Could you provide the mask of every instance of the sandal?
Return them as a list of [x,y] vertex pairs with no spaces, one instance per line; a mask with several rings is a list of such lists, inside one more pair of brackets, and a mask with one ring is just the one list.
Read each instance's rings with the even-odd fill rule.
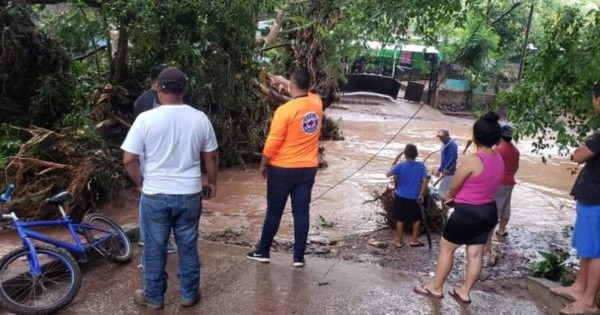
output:
[[470,304],[471,302],[471,300],[469,299],[465,299],[460,296],[456,291],[456,289],[454,289],[448,292],[453,298],[454,298],[458,301],[465,304]]
[[577,309],[572,303],[566,306],[562,309],[560,310],[560,314],[563,315],[600,315],[600,309],[596,308],[595,310],[591,310]]
[[504,231],[506,232],[502,233],[502,234],[497,231],[495,233],[497,236],[504,237],[508,236],[508,232]]
[[419,243],[409,243],[410,247],[422,247],[426,245],[422,242],[417,242]]
[[415,292],[415,293],[426,297],[430,297],[440,299],[444,297],[443,293],[441,294],[436,294],[432,292],[428,289],[423,286],[425,285],[421,285],[413,288],[413,292]]
[[399,248],[403,248],[405,244],[403,243],[396,242],[395,244],[396,248],[401,249]]

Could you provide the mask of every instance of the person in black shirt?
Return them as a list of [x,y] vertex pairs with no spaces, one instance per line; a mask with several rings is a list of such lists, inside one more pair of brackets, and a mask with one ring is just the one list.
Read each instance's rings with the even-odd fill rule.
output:
[[[596,299],[600,286],[600,131],[597,131],[576,149],[573,156],[573,161],[586,164],[580,172],[571,192],[577,202],[576,207],[577,215],[573,235],[573,247],[577,249],[577,254],[580,258],[580,268],[575,282],[569,287],[552,289],[552,293],[574,301],[561,310],[561,314],[600,314],[600,310],[596,304]],[[600,83],[596,83],[594,90],[593,105],[596,112],[600,117]]]
[[136,117],[143,112],[160,106],[160,103],[158,99],[157,88],[157,79],[159,75],[167,66],[163,64],[152,66],[150,70],[151,88],[142,93],[135,101],[133,111],[135,119]]

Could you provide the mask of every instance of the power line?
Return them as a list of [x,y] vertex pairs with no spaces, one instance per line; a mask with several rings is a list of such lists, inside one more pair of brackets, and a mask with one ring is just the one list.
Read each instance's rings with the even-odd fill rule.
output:
[[368,160],[359,168],[341,180],[337,183],[326,190],[310,202],[312,204],[318,200],[326,194],[350,178],[356,174],[363,169],[372,161],[392,142],[405,128],[416,116],[426,104],[421,104],[417,110],[414,113],[398,131],[388,140],[382,148],[381,148]]

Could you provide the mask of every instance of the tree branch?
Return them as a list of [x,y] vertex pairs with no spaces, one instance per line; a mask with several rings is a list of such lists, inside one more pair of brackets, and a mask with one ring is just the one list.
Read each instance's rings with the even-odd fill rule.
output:
[[30,163],[34,164],[48,168],[59,169],[72,169],[75,167],[68,165],[62,164],[31,158],[25,158],[17,156],[11,157],[11,159],[13,159],[21,161],[32,162]]
[[511,13],[511,12],[522,4],[522,2],[516,2],[518,3],[514,3],[513,6],[504,13],[498,18],[491,23],[491,25],[493,25],[498,22],[500,21],[506,16]]
[[72,59],[74,60],[82,60],[87,58],[102,50],[106,49],[108,46],[109,45],[104,45],[99,47],[98,47],[88,52],[83,55],[77,56]]
[[262,49],[263,52],[266,51],[277,48],[285,46],[290,46],[291,44],[290,42],[287,42],[277,45],[266,47]]
[[[46,5],[58,4],[68,2],[68,0],[25,0],[24,2],[28,4],[48,4]],[[90,7],[99,8],[101,5],[100,1],[94,0],[82,0],[80,1]]]

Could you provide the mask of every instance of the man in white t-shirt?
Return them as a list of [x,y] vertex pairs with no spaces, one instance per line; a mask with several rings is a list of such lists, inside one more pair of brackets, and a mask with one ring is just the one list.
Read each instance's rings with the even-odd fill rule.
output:
[[[158,77],[162,71],[169,67],[163,64],[159,64],[150,68],[150,73],[151,85],[150,89],[141,94],[134,103],[134,117],[135,117],[144,112],[160,106],[157,90],[158,82]],[[173,234],[171,234],[168,244],[167,251],[170,254],[177,253],[177,248]],[[140,238],[137,245],[144,246],[143,229],[143,225],[140,223]],[[142,152],[139,157],[141,173],[143,174],[144,170],[144,156]],[[140,208],[139,221],[142,222],[142,217],[141,206]]]
[[[136,291],[134,297],[135,302],[153,309],[161,309],[164,305],[164,294],[167,288],[166,260],[169,235],[173,230],[178,248],[179,264],[178,275],[182,297],[181,306],[188,307],[196,304],[200,298],[199,284],[200,278],[200,264],[197,245],[199,222],[202,208],[201,156],[204,160],[208,177],[208,184],[205,188],[205,198],[216,197],[218,164],[217,159],[217,142],[211,123],[205,114],[183,103],[183,98],[187,89],[187,77],[179,70],[172,67],[162,71],[158,79],[158,97],[162,105],[139,115],[132,126],[121,148],[124,150],[124,163],[129,175],[142,193],[140,203],[143,214],[142,221],[145,244],[143,252],[144,269],[144,288]],[[141,174],[138,159],[143,152],[145,171]]]

